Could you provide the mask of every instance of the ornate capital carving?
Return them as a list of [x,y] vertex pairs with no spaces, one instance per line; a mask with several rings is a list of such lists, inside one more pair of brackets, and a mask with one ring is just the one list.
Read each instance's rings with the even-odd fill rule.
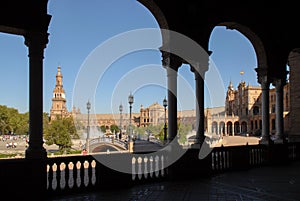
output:
[[195,75],[195,79],[199,78],[200,76],[204,79],[206,71],[207,71],[208,67],[209,64],[207,62],[206,66],[201,65],[199,62],[193,62],[193,64],[190,64],[190,68],[191,72],[193,72]]
[[286,79],[274,79],[272,83],[272,85],[276,87],[276,90],[281,90],[286,83]]
[[25,40],[25,44],[29,49],[29,57],[39,57],[43,58],[43,51],[46,46],[48,42],[48,38],[49,34],[47,33],[33,32],[29,32],[24,35]]
[[165,68],[167,67],[172,69],[176,71],[178,71],[178,69],[183,63],[182,59],[176,55],[173,54],[165,51],[161,51],[162,53],[162,63]]
[[265,84],[269,84],[268,85],[272,82],[272,79],[269,73],[267,68],[263,68],[257,67],[259,68],[255,68],[255,69],[257,73],[257,77],[258,81],[261,85]]

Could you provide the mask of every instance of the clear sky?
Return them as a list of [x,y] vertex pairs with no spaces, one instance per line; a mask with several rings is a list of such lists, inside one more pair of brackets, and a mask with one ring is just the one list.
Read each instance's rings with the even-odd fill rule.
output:
[[[49,13],[52,17],[49,27],[49,42],[45,50],[44,69],[44,111],[50,113],[52,93],[55,86],[55,77],[59,64],[63,75],[63,86],[66,92],[67,107],[70,111],[73,104],[80,108],[82,112],[86,112],[85,106],[82,102],[73,99],[73,90],[81,69],[88,63],[90,55],[103,43],[119,34],[136,29],[149,28],[159,28],[156,20],[148,10],[135,0],[49,0],[48,7]],[[96,113],[105,113],[118,112],[118,106],[122,102],[125,113],[128,107],[127,98],[130,92],[134,93],[134,99],[133,112],[139,111],[140,105],[148,106],[155,102],[161,103],[166,94],[165,84],[166,80],[166,73],[161,64],[161,53],[157,50],[146,50],[133,52],[120,58],[113,62],[98,81],[96,88],[95,97],[83,97],[84,102],[90,99]],[[256,57],[252,46],[244,36],[233,30],[227,30],[223,27],[216,27],[211,35],[209,47],[212,52],[211,59],[219,73],[226,89],[231,79],[235,88],[242,79],[253,85],[258,85],[255,71],[256,63]],[[0,69],[0,87],[1,93],[0,104],[16,108],[21,112],[27,112],[29,103],[28,94],[28,51],[23,37],[0,33],[0,59],[2,67]],[[180,100],[179,109],[194,109],[194,98],[189,93],[194,89],[194,76],[190,71],[188,66],[182,66],[179,71],[179,80],[178,95]],[[136,80],[145,79],[148,84],[138,88],[131,87],[125,80]],[[214,100],[212,105],[206,97],[206,107],[224,105],[224,94],[219,94],[221,98]],[[161,80],[162,85],[157,85],[155,80],[151,85],[151,78]],[[105,56],[98,55],[98,60],[106,60]],[[242,69],[245,73],[243,76],[239,74]],[[91,78],[94,72],[91,71]],[[159,43],[159,37],[156,42]]]

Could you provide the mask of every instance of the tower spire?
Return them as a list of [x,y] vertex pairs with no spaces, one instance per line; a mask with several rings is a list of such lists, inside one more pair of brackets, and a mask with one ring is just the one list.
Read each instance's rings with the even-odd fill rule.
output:
[[56,84],[54,90],[53,89],[52,106],[50,112],[50,119],[53,120],[58,118],[56,117],[62,118],[66,117],[69,114],[66,107],[66,100],[65,93],[62,82],[63,77],[61,71],[61,66],[59,66],[57,67],[56,80]]
[[233,90],[232,80],[230,80],[228,87],[229,90]]

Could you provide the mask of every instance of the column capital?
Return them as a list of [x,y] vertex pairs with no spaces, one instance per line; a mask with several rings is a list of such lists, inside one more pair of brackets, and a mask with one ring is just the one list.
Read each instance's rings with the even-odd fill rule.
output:
[[280,89],[283,88],[283,87],[286,83],[286,79],[274,79],[272,83],[272,85],[276,87],[276,89]]
[[286,84],[287,80],[287,76],[289,73],[289,71],[283,71],[280,73],[280,77],[274,77],[272,81],[273,86],[277,86],[281,85],[284,86]]
[[30,45],[37,44],[44,45],[44,48],[46,48],[46,44],[47,45],[49,41],[48,39],[49,33],[43,32],[26,32],[28,33],[24,34],[25,41],[25,45],[29,47]]
[[166,68],[170,68],[176,71],[178,71],[179,68],[183,63],[182,59],[176,55],[165,51],[161,50],[162,56],[162,65]]
[[271,76],[270,76],[267,68],[259,67],[257,68],[255,68],[255,70],[257,73],[257,79],[259,83],[263,86],[264,85],[269,85],[272,81],[272,80]]
[[43,57],[43,52],[40,51],[40,49],[45,49],[47,44],[48,44],[49,40],[48,39],[49,34],[48,33],[34,32],[29,32],[24,35],[25,40],[24,44],[29,48],[29,57],[35,56],[44,58]]
[[207,70],[208,69],[200,69],[199,65],[201,64],[198,64],[198,66],[192,65],[190,63],[190,71],[194,73],[195,77],[195,79],[199,79],[201,77],[203,79],[205,79],[205,74]]

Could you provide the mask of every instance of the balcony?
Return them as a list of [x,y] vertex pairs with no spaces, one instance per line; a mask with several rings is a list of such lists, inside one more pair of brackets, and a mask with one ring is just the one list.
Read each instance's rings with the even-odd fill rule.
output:
[[[139,185],[155,185],[159,182],[174,181],[192,181],[204,179],[212,179],[217,175],[221,175],[227,172],[239,172],[246,175],[248,170],[253,169],[286,164],[292,163],[300,158],[300,143],[288,143],[290,144],[258,145],[232,146],[226,147],[216,147],[203,159],[199,159],[199,149],[189,149],[176,161],[168,166],[166,166],[171,153],[167,150],[156,152],[130,153],[105,153],[82,156],[64,156],[48,158],[37,166],[33,161],[24,159],[8,159],[0,160],[0,169],[2,181],[7,181],[5,184],[14,188],[7,188],[12,194],[17,188],[19,193],[14,196],[21,197],[27,192],[34,191],[31,185],[34,180],[45,181],[43,198],[52,199],[70,195],[74,195],[81,193],[105,191],[105,189],[125,189],[129,187],[135,187]],[[30,168],[44,167],[45,178],[36,178],[36,175],[27,175],[31,172]],[[107,161],[117,161],[120,166],[126,171],[123,172],[119,171],[107,166]],[[35,198],[36,194],[27,194],[27,197]]]

